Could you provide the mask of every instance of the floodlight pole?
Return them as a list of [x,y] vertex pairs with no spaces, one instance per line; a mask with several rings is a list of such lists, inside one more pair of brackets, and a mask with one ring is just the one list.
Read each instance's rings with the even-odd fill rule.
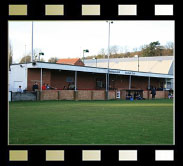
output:
[[83,64],[84,62],[84,54],[85,50],[83,50]]
[[139,55],[138,57],[138,73],[139,71]]
[[108,66],[107,79],[107,100],[109,100],[109,86],[110,82],[109,75],[109,63],[110,49],[110,24],[114,22],[111,21],[108,21],[109,28],[108,31]]
[[34,55],[33,46],[33,20],[32,22],[32,63],[34,60],[34,56],[33,53]]
[[134,56],[138,58],[138,73],[139,71],[139,55],[136,55]]
[[40,60],[40,56],[45,54],[42,52],[40,52],[39,55],[39,62]]
[[83,50],[83,64],[84,62],[84,52],[90,52],[88,51],[90,50],[87,49]]
[[96,68],[97,66],[97,57],[96,57],[92,59],[95,60],[96,60]]
[[26,62],[26,43],[25,45],[25,64]]

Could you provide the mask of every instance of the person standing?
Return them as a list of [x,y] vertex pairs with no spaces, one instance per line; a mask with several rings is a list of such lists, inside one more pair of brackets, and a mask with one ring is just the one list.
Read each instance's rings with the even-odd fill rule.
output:
[[39,90],[38,89],[38,85],[36,81],[32,87],[32,90],[35,91]]
[[155,99],[156,91],[156,89],[154,87],[151,92],[152,96],[152,99]]

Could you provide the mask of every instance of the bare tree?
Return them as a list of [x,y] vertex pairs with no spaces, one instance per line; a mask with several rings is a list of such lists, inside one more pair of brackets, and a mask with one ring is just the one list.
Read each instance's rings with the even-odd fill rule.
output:
[[20,62],[18,63],[27,63],[31,62],[31,55],[29,54],[21,58]]
[[58,60],[58,58],[56,57],[52,57],[47,61],[51,63],[56,63]]
[[119,46],[119,53],[123,53],[124,49],[123,46]]
[[116,55],[117,54],[119,50],[119,46],[115,45],[111,46],[110,50],[110,54],[115,54]]
[[171,41],[170,41],[166,43],[165,48],[168,49],[173,49],[174,47],[174,43]]
[[13,48],[11,42],[9,40],[8,49],[8,60],[9,68],[10,66],[13,62]]
[[99,52],[99,54],[97,55],[99,55],[104,58],[105,58],[106,53],[107,54],[105,49],[103,47]]

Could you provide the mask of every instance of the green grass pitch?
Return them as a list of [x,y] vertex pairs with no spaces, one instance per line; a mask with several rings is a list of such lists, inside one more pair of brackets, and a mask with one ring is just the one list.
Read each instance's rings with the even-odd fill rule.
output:
[[9,107],[9,144],[78,144],[76,145],[96,144],[105,145],[114,144],[118,145],[123,144],[151,144],[155,145],[168,144],[173,144],[173,101],[168,99],[164,99],[160,100],[127,101],[122,100],[114,101],[48,101],[26,102],[10,102]]

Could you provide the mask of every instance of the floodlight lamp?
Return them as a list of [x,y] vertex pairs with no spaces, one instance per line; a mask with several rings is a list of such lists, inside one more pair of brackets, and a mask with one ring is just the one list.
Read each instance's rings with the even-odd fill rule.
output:
[[42,52],[40,52],[39,55],[44,55],[44,53]]
[[89,52],[89,50],[87,48],[86,50],[82,50],[85,52]]

